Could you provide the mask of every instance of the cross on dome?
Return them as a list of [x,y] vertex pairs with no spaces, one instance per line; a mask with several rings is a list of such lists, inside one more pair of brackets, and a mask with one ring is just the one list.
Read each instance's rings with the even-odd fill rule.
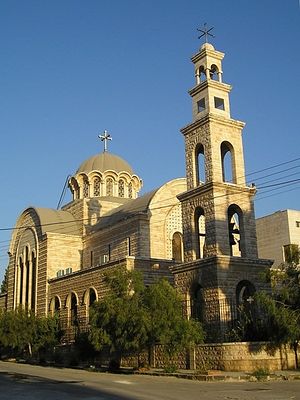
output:
[[104,141],[104,152],[107,152],[107,142],[112,139],[111,135],[109,134],[107,130],[104,130],[104,131],[102,135],[98,135],[98,139],[99,138],[102,140],[100,141]]

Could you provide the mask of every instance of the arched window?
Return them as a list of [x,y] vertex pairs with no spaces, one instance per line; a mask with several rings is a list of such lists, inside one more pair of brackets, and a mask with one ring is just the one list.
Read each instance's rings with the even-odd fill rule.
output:
[[206,232],[205,219],[204,210],[201,208],[197,208],[195,212],[195,223],[196,245],[196,258],[199,259],[206,257]]
[[206,182],[205,163],[205,161],[204,148],[202,144],[199,144],[196,149],[195,153],[196,165],[196,184],[198,185],[202,184]]
[[86,317],[87,323],[89,320],[89,314],[90,308],[97,300],[97,294],[94,288],[90,288],[85,292],[84,297],[84,303],[86,306]]
[[176,232],[173,234],[172,243],[172,258],[177,262],[181,262],[183,261],[182,252],[183,254],[182,247],[182,235],[180,232]]
[[89,307],[91,307],[96,300],[97,302],[97,296],[95,290],[92,288],[90,288],[89,291]]
[[199,285],[197,285],[192,292],[191,297],[191,317],[194,319],[198,320],[199,322],[203,322],[204,318],[204,307],[203,292],[203,288]]
[[99,177],[95,177],[93,183],[94,193],[94,197],[99,197],[100,195],[100,179]]
[[69,322],[71,326],[78,326],[78,303],[76,294],[73,292],[68,296],[70,296],[69,301],[68,308],[69,306]]
[[106,195],[109,196],[113,196],[113,179],[110,177],[106,179]]
[[207,77],[206,76],[206,72],[204,66],[200,66],[199,71],[199,75],[200,83],[204,81],[206,81]]
[[246,280],[241,280],[238,284],[236,288],[236,301],[237,305],[241,305],[245,303],[251,304],[254,300],[254,298],[253,297],[256,291],[255,287],[250,281]]
[[125,187],[124,180],[122,179],[120,179],[118,183],[118,196],[120,197],[124,197],[124,185]]
[[255,300],[255,294],[256,290],[254,285],[250,281],[246,280],[241,280],[238,284],[236,288],[236,294],[237,316],[238,320],[244,319],[245,330],[244,335],[247,340],[253,340],[253,334],[252,323],[257,317],[257,304]]
[[18,303],[21,304],[22,304],[23,294],[23,283],[24,267],[22,257],[19,257],[19,273],[18,286],[19,296]]
[[222,172],[222,177],[224,182],[231,182],[236,183],[236,180],[234,166],[233,162],[234,158],[234,153],[232,145],[228,142],[223,142],[221,145],[221,152]]
[[28,308],[29,298],[29,288],[30,272],[30,268],[29,249],[27,245],[25,248],[25,270],[26,274],[25,283],[25,303],[27,306]]
[[240,257],[242,256],[242,244],[243,238],[241,234],[243,231],[243,215],[241,209],[235,205],[231,205],[228,209],[228,226],[229,236],[230,254],[231,256]]
[[131,198],[133,197],[133,189],[131,181],[128,185],[128,197]]
[[31,253],[32,267],[32,277],[31,296],[31,309],[34,310],[35,310],[35,306],[36,290],[36,276],[37,272],[36,263],[36,257],[35,252],[33,252]]
[[87,179],[85,178],[83,182],[83,196],[84,198],[88,198],[89,196],[89,184]]
[[218,68],[214,63],[212,66],[211,64],[210,73],[210,79],[218,81],[219,79],[218,72],[219,72]]
[[50,305],[50,312],[52,316],[57,315],[59,316],[60,312],[61,306],[60,298],[58,296],[54,296],[51,300]]

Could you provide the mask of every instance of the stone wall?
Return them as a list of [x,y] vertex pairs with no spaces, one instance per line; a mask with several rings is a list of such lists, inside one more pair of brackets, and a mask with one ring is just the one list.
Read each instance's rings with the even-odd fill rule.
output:
[[[194,369],[203,372],[210,370],[253,372],[259,369],[264,369],[270,371],[289,369],[295,369],[295,353],[288,347],[284,347],[273,351],[267,350],[269,343],[261,342],[240,342],[238,343],[225,343],[207,344],[199,345],[190,351],[183,351],[170,358],[167,357],[163,350],[163,346],[159,345],[155,347],[151,353],[151,366],[157,368],[163,368],[169,364],[173,364],[179,369]],[[138,367],[138,356],[133,356],[122,359],[122,366]],[[147,362],[147,353],[140,354],[140,360]]]
[[227,371],[237,371],[252,372],[260,368],[272,371],[286,369],[295,369],[295,359],[294,352],[287,347],[283,347],[279,350],[276,350],[272,352],[267,350],[267,344],[259,342],[242,342],[240,343],[230,343],[208,344],[197,346],[195,350],[195,365],[196,369],[213,369]]

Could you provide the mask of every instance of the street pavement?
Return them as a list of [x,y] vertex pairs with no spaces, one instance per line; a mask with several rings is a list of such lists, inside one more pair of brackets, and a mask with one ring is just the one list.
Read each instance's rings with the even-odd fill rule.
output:
[[300,380],[270,381],[266,382],[224,381],[201,382],[172,377],[105,373],[92,372],[74,369],[45,367],[7,362],[0,362],[0,400],[72,400],[138,400],[233,400],[300,400]]

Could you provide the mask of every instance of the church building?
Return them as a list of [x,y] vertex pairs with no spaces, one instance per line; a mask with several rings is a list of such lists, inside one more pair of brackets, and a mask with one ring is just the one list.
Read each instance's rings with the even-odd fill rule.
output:
[[245,301],[251,305],[251,297],[255,291],[265,288],[260,276],[262,271],[271,266],[272,261],[258,259],[253,201],[256,188],[246,186],[243,154],[242,133],[244,123],[231,118],[229,97],[231,86],[223,82],[222,60],[224,55],[208,43],[204,43],[192,59],[195,69],[195,85],[189,92],[192,99],[193,121],[181,130],[185,140],[186,178],[175,179],[142,196],[138,196],[143,180],[134,173],[134,169],[122,158],[109,152],[106,145],[111,136],[105,131],[100,137],[104,144],[104,151],[83,162],[68,182],[72,195],[72,201],[58,210],[30,207],[20,214],[12,236],[9,253],[8,291],[6,297],[7,310],[15,309],[22,304],[41,316],[59,312],[63,325],[71,330],[75,326],[87,324],[90,305],[108,292],[104,280],[104,273],[119,268],[134,269],[142,272],[146,285],[161,277],[166,277],[182,295],[184,316],[199,318],[211,333],[210,337],[216,340],[224,338],[231,325],[238,317],[238,306]]

